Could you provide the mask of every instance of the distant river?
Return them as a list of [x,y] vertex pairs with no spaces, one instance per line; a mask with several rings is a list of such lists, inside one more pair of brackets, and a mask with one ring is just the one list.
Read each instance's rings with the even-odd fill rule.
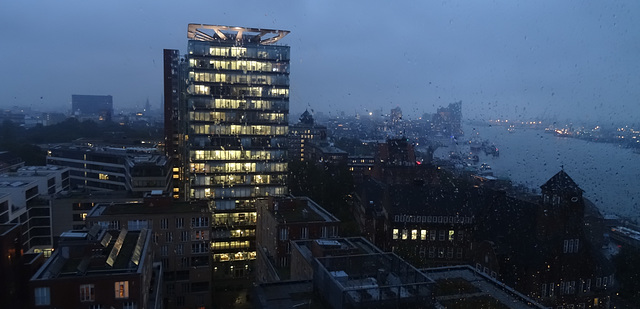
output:
[[[479,154],[480,160],[479,164],[489,163],[495,177],[508,177],[514,182],[539,190],[539,186],[543,184],[564,166],[564,169],[585,192],[585,196],[595,203],[603,214],[615,214],[627,217],[640,218],[640,154],[635,153],[630,149],[611,144],[589,142],[572,138],[558,137],[537,129],[518,129],[510,134],[505,126],[478,126],[464,125],[465,135],[458,144],[468,141],[477,131],[480,138],[494,143],[499,149],[500,157],[485,156],[483,152]],[[468,151],[468,146],[451,146],[447,148],[439,148],[434,155],[439,158],[447,158],[451,150]]]

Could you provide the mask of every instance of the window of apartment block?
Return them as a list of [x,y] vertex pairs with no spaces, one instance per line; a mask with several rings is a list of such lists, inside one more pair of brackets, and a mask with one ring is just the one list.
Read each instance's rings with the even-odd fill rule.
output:
[[454,240],[454,236],[455,232],[454,230],[449,230],[448,233],[448,239],[449,241],[453,241]]
[[80,285],[80,301],[82,302],[95,301],[94,286],[93,284],[87,284],[85,285]]
[[193,240],[209,240],[209,231],[207,230],[195,230],[193,234]]
[[162,245],[160,249],[161,249],[161,256],[168,256],[168,245]]
[[328,228],[325,226],[324,225],[321,229],[321,238],[328,238],[329,234],[328,236]]
[[188,268],[190,265],[190,259],[187,257],[182,257],[180,261],[182,269],[183,268]]
[[403,229],[402,232],[402,240],[406,240],[408,237],[408,231],[407,229]]
[[173,233],[171,232],[165,232],[165,242],[172,242],[173,240]]
[[35,297],[35,305],[38,306],[43,306],[50,305],[50,288],[48,287],[39,287],[34,289]]
[[437,236],[436,231],[437,230],[430,230],[429,236],[431,241],[435,241]]
[[192,218],[192,227],[208,227],[209,225],[209,218],[207,217],[195,217],[197,218]]
[[204,253],[208,252],[208,243],[193,243],[192,246],[192,253],[196,254],[200,253]]
[[393,229],[392,234],[392,239],[397,240],[399,237],[399,229]]
[[169,219],[165,218],[164,218],[160,220],[160,228],[163,229],[168,229],[169,221]]
[[308,239],[308,227],[302,227],[301,230],[300,239]]
[[281,228],[279,234],[279,238],[281,241],[288,240],[289,238],[289,232],[287,228]]
[[176,228],[184,228],[184,218],[176,218]]
[[418,230],[414,229],[412,230],[411,231],[411,240],[417,240],[418,234]]
[[184,245],[182,244],[177,244],[175,247],[176,254],[179,255],[183,255],[184,253]]
[[127,302],[123,303],[123,309],[137,309],[137,304],[134,302]]
[[189,231],[181,231],[180,237],[180,241],[187,242],[185,241],[189,241]]
[[439,241],[444,241],[445,239],[445,232],[447,231],[443,230],[439,230]]
[[128,298],[129,296],[129,282],[127,281],[118,281],[120,282],[115,282],[115,298],[117,299],[121,299]]
[[422,241],[427,240],[427,230],[421,230],[421,234],[420,238]]

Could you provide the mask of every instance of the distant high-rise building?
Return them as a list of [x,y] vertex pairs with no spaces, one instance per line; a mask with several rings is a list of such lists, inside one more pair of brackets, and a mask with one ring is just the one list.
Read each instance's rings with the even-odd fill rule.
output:
[[317,125],[312,115],[306,110],[299,118],[299,123],[289,126],[289,133],[288,137],[289,141],[289,158],[293,161],[301,161],[310,160],[314,142],[316,144],[326,141],[327,137],[327,126]]
[[94,118],[103,121],[110,121],[113,113],[113,97],[110,95],[72,95],[72,115],[84,118]]
[[458,137],[464,135],[461,124],[462,118],[462,103],[461,101],[452,103],[446,107],[442,107],[438,108],[437,113],[433,117],[433,129],[436,133],[440,133],[446,137]]
[[255,239],[256,209],[255,198],[286,194],[288,113],[289,107],[289,46],[275,45],[290,31],[193,24],[188,29],[188,54],[182,58],[177,50],[165,50],[165,138],[167,154],[173,159],[173,177],[178,183],[173,189],[173,197],[188,200],[208,200],[213,215],[211,248],[213,258],[214,278],[246,278],[256,256]]

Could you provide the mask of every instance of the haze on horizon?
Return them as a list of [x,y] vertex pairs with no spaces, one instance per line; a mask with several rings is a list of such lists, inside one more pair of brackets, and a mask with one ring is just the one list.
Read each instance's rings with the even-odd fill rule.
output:
[[605,2],[593,1],[425,1],[346,3],[338,1],[211,2],[197,1],[186,3],[143,1],[88,2],[84,1],[44,2],[29,0],[0,2],[1,67],[0,74],[0,107],[23,106],[45,111],[54,110],[68,112],[72,94],[113,94],[115,110],[141,108],[149,97],[154,109],[159,109],[162,92],[162,52],[163,48],[186,50],[188,23],[199,23],[290,30],[290,34],[280,42],[292,46],[290,105],[293,120],[306,108],[334,116],[340,111],[351,114],[380,110],[386,112],[399,105],[407,118],[415,118],[455,101],[462,101],[464,118],[549,118],[607,122],[636,121],[640,118],[640,21],[636,17],[640,11],[640,1]]

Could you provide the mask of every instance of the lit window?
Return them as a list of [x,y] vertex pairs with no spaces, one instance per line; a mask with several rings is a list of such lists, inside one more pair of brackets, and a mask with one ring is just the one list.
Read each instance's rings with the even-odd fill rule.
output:
[[121,281],[119,282],[115,282],[115,298],[118,299],[128,298],[129,296],[128,281]]
[[418,234],[417,229],[416,231],[415,229],[411,231],[411,239],[413,240],[417,240],[417,232]]
[[427,238],[427,230],[421,230],[421,240],[426,240]]
[[40,287],[34,289],[35,295],[35,305],[37,306],[41,306],[50,305],[50,288],[48,287]]
[[393,229],[392,239],[393,238],[395,240],[397,240],[399,237],[399,230],[397,229]]
[[87,284],[85,285],[80,285],[80,301],[83,302],[95,301],[94,286],[93,284]]
[[453,241],[454,239],[454,234],[455,234],[454,230],[449,230],[448,235],[449,235],[448,238],[449,241]]
[[406,240],[408,237],[408,231],[405,229],[403,229],[402,234],[402,240]]
[[109,178],[110,177],[106,174],[99,173],[99,179],[102,180],[108,180]]

